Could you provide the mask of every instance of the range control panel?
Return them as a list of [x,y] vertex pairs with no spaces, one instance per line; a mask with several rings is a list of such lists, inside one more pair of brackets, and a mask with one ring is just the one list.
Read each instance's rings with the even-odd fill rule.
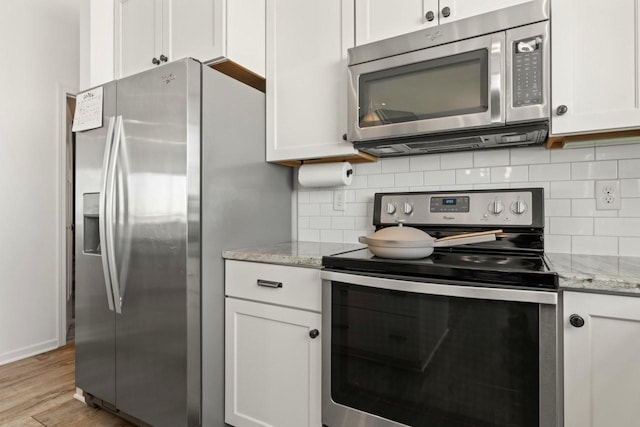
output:
[[463,192],[423,192],[401,193],[376,193],[375,198],[375,208],[379,211],[374,213],[374,223],[383,225],[401,222],[418,226],[441,225],[464,226],[521,226],[544,227],[543,189],[539,188],[532,189],[478,190]]

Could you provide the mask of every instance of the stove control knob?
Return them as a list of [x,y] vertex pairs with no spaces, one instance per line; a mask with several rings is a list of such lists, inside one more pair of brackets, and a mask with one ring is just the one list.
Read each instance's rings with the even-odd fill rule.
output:
[[520,200],[516,200],[516,201],[512,203],[510,208],[511,208],[512,213],[517,214],[515,215],[520,215],[524,214],[527,210],[528,206],[527,205],[524,201]]
[[413,212],[413,207],[410,203],[406,202],[405,202],[403,206],[403,210],[404,214],[409,215]]
[[392,203],[387,203],[386,209],[386,213],[390,215],[395,213],[396,209],[395,205]]
[[489,212],[493,214],[494,215],[498,215],[503,212],[504,208],[504,206],[503,202],[497,199],[495,200],[489,204],[488,208]]

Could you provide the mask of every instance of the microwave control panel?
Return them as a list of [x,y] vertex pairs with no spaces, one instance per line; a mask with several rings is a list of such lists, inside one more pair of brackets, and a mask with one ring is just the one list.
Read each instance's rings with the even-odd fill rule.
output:
[[513,107],[543,104],[543,99],[542,90],[543,86],[542,77],[542,65],[543,61],[542,56],[542,37],[538,36],[525,39],[514,41],[513,58]]

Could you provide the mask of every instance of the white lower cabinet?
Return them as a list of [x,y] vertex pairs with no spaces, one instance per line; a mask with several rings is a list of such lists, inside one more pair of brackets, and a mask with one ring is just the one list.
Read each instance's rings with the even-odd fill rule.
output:
[[564,377],[565,427],[638,427],[640,420],[640,298],[625,296],[596,294],[581,292],[564,292],[563,310],[564,346]]
[[[321,348],[320,279],[319,270],[239,261],[226,261],[225,338],[225,422],[236,427],[255,426],[292,427],[321,426],[320,386]],[[304,309],[296,308],[297,300]]]

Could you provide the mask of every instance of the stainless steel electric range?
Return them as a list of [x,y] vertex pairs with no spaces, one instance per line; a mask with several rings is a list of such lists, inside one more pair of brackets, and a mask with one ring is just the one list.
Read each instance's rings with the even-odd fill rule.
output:
[[464,232],[503,229],[495,241],[437,249],[431,256],[415,260],[381,259],[363,249],[323,258],[323,396],[322,423],[330,427],[371,427],[404,426],[457,427],[483,426],[506,427],[560,426],[557,314],[558,278],[544,254],[544,197],[542,188],[443,192],[379,193],[375,195],[373,221],[376,229],[403,224],[418,228],[437,238]]

